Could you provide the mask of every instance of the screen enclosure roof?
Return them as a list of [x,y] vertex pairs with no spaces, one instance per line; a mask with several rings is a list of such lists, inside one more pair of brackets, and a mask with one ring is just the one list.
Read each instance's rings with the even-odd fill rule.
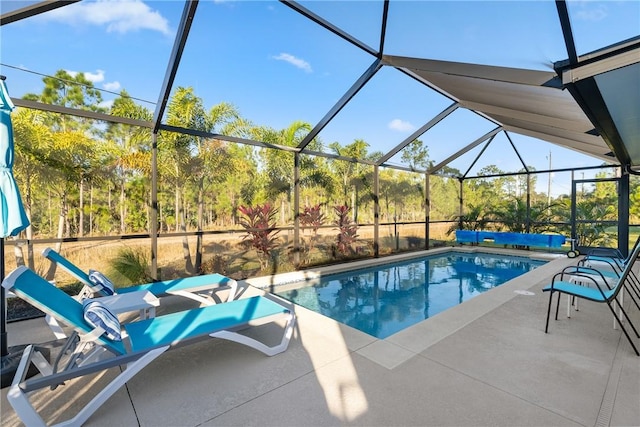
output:
[[[192,47],[201,36],[213,46],[225,44],[229,32],[229,43],[241,40],[252,29],[236,25],[225,32],[219,30],[226,15],[248,9],[259,12],[271,36],[290,31],[289,41],[297,36],[298,27],[303,25],[324,41],[310,44],[322,52],[336,68],[353,69],[351,80],[345,79],[339,88],[327,86],[326,97],[301,94],[296,99],[315,110],[304,117],[283,115],[285,121],[307,120],[312,128],[292,150],[332,156],[326,145],[335,139],[332,127],[341,120],[349,122],[360,115],[355,107],[368,104],[366,96],[386,80],[408,86],[407,93],[415,93],[415,86],[424,89],[423,105],[428,97],[438,97],[432,106],[416,114],[420,121],[405,129],[405,136],[367,140],[380,155],[367,163],[420,171],[399,158],[404,148],[417,139],[428,145],[433,162],[426,171],[437,172],[468,154],[476,159],[493,140],[505,136],[520,158],[513,140],[522,135],[547,152],[546,143],[591,157],[594,164],[619,164],[631,168],[640,167],[640,41],[638,19],[633,17],[625,41],[610,40],[602,32],[602,45],[587,44],[587,35],[595,26],[583,25],[581,5],[563,2],[405,2],[396,0],[360,2],[159,2],[132,2],[158,8],[174,26],[173,40],[165,46],[163,55],[153,57],[157,88],[152,121],[142,123],[119,117],[34,102],[13,95],[16,105],[145,126],[155,130],[179,130],[166,125],[166,106],[176,87],[202,83],[202,77],[186,71],[189,61],[195,61],[207,76],[232,64],[234,69],[247,73],[247,86],[254,79],[268,85],[278,77],[253,65],[246,57],[252,54],[250,44],[240,43],[231,56],[213,55],[200,50],[196,56]],[[510,36],[516,37],[516,28],[508,27],[511,33],[499,31],[501,25],[523,26],[517,19],[527,20],[527,8],[543,14],[550,22],[527,34],[522,43],[545,43],[561,55],[558,60],[534,69],[512,66],[510,60],[500,58],[492,62],[493,52],[501,52],[501,46],[486,45],[486,54],[474,57],[467,46],[456,40],[458,34],[470,28],[473,16],[479,10],[486,11],[486,22],[476,23],[484,28],[494,26],[496,43],[507,44]],[[79,2],[16,2],[3,6],[1,18],[3,46],[2,74],[14,74],[25,71],[4,61],[19,63],[27,60],[10,53],[5,44],[25,44],[22,54],[29,55],[28,41],[12,36],[14,26],[40,25],[37,18],[64,9],[102,3],[86,0]],[[455,144],[436,144],[437,129],[455,117],[481,121]],[[348,129],[343,144],[351,143],[349,131],[366,135],[383,134],[373,117],[362,129]],[[427,24],[435,19],[452,23],[450,32],[433,38]],[[183,129],[184,132],[259,145],[264,143],[215,133]],[[268,3],[268,8],[283,15],[294,29],[270,23],[264,7]],[[311,65],[291,55],[280,54],[276,59],[289,61],[311,73]],[[325,148],[311,150],[310,142],[324,138]],[[73,51],[74,61],[98,52]],[[393,90],[384,102],[392,109]],[[521,161],[524,168],[532,163],[526,156]],[[473,42],[485,43],[481,33]],[[208,103],[230,100],[204,99]],[[465,128],[456,121],[452,128]],[[131,49],[141,48],[139,44],[131,43]],[[128,72],[134,74],[139,71],[133,66]],[[55,68],[65,68],[67,64],[59,63]],[[344,44],[352,51],[343,53]],[[416,109],[407,107],[406,115]]]

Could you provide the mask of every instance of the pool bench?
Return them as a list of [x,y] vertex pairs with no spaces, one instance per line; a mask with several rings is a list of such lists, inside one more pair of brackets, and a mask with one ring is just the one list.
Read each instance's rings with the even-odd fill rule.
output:
[[491,242],[496,244],[535,247],[560,248],[566,241],[566,237],[561,235],[546,234],[528,233],[500,232],[486,231],[456,230],[456,239],[457,243],[476,243]]

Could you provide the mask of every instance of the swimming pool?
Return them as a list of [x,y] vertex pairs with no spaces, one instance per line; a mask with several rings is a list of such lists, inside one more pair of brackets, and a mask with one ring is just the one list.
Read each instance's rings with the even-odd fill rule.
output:
[[524,257],[483,253],[466,253],[452,251],[417,259],[324,276],[311,282],[302,281],[284,286],[276,286],[272,292],[290,301],[381,339],[389,336],[530,271],[548,262]]

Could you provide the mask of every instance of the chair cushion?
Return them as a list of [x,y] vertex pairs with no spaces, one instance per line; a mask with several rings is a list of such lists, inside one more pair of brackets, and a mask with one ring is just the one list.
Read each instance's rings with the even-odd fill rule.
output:
[[85,299],[83,302],[84,320],[94,327],[101,327],[105,330],[104,335],[108,338],[114,341],[121,341],[121,329],[119,320],[102,302],[97,299]]
[[98,271],[90,269],[89,272],[89,278],[92,284],[93,284],[92,289],[95,292],[100,293],[104,296],[110,296],[115,294],[115,287],[113,284],[105,275]]

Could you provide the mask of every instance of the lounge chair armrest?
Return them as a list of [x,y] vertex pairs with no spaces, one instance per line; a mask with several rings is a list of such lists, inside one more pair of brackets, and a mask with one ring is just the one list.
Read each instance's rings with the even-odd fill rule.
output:
[[[581,267],[579,269],[574,269],[566,268],[561,271],[554,276],[552,282],[551,289],[556,281],[556,280],[565,281],[565,276],[576,277],[580,277],[580,278],[593,283],[597,286],[599,282],[592,276],[600,273],[595,270],[593,272],[583,271],[587,268]],[[605,279],[602,277],[604,281],[608,288],[609,286]]]
[[591,257],[587,255],[578,263],[581,265],[585,265],[590,262],[598,262],[607,264],[615,271],[620,271],[624,269],[624,266],[618,261],[614,258],[597,256],[597,260],[595,255]]
[[599,282],[592,276],[596,276],[606,285],[607,289],[611,290],[611,285],[605,276],[598,270],[593,268],[582,266],[570,266],[563,269],[562,273],[571,276],[576,277],[576,276],[587,279],[594,283],[598,285]]
[[576,274],[580,273],[587,274],[593,274],[601,276],[604,280],[604,277],[600,271],[594,268],[581,265],[576,265],[578,266],[571,266],[565,267],[562,271],[563,273],[568,274]]
[[555,282],[558,281],[563,281],[563,271],[556,273],[553,277],[550,285],[544,288],[543,291],[552,291],[554,288]]
[[618,249],[612,248],[593,248],[593,249],[589,251],[586,255],[587,256],[591,255],[592,256],[596,256],[612,258],[617,258],[624,259],[624,257]]

